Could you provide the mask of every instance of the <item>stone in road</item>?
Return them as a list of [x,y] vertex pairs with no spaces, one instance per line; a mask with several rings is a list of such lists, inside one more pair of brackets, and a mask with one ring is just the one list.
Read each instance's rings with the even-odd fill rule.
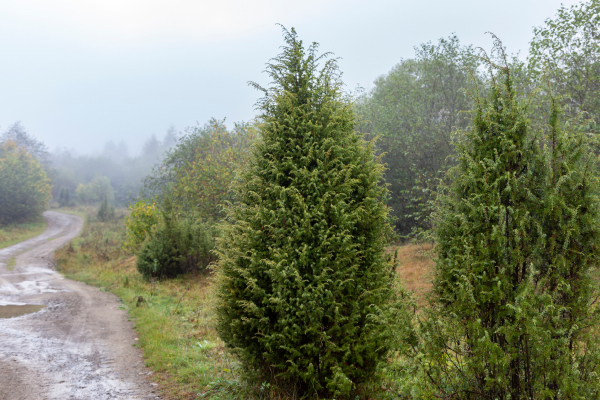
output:
[[[48,222],[48,229],[40,236],[4,249],[0,249],[0,305],[38,304],[48,306],[36,313],[0,320],[0,400],[77,399],[155,399],[154,387],[147,379],[148,370],[144,366],[140,350],[132,346],[135,342],[135,336],[125,310],[119,309],[118,297],[84,284],[66,279],[52,268],[54,251],[78,235],[83,225],[80,217],[49,211],[43,214]],[[16,265],[7,268],[8,261],[16,256]]]

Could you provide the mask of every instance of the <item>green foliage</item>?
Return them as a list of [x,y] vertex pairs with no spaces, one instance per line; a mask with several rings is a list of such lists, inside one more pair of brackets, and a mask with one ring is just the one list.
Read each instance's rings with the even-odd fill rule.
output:
[[105,195],[103,200],[99,207],[97,215],[98,219],[103,222],[109,221],[110,219],[114,218],[115,212],[115,210],[113,206],[108,204],[108,197]]
[[34,219],[47,209],[50,200],[51,186],[46,173],[40,162],[23,148],[11,141],[6,141],[0,147],[0,224],[6,224]]
[[211,230],[205,225],[191,218],[174,218],[172,213],[163,212],[157,225],[143,243],[137,255],[137,269],[145,278],[166,278],[173,277],[186,272],[199,271],[205,268],[211,261],[211,251],[214,246]]
[[361,121],[358,131],[380,137],[377,143],[378,150],[384,154],[382,159],[388,166],[385,176],[391,192],[390,205],[396,218],[396,228],[401,235],[408,235],[414,227],[423,227],[429,211],[426,206],[430,191],[434,189],[438,172],[446,169],[451,160],[447,157],[453,153],[452,131],[468,126],[468,117],[462,112],[471,108],[470,100],[463,92],[474,87],[471,73],[477,74],[478,63],[471,46],[462,46],[455,35],[445,39],[440,39],[437,44],[427,43],[415,48],[415,58],[403,60],[387,74],[378,78],[372,91],[360,98],[356,106]]
[[223,121],[213,120],[202,127],[188,128],[186,134],[179,139],[175,147],[167,153],[164,159],[146,179],[141,194],[144,199],[152,199],[161,205],[167,197],[177,214],[187,214],[192,212],[206,221],[217,221],[221,219],[221,208],[224,201],[230,199],[228,188],[234,177],[235,169],[243,164],[248,156],[250,145],[256,136],[255,128],[248,124],[236,124],[233,130],[228,130]]
[[492,85],[489,100],[477,99],[471,130],[463,131],[457,144],[458,164],[448,172],[452,182],[439,196],[434,219],[437,259],[432,305],[421,321],[421,345],[417,354],[422,370],[417,394],[421,398],[492,399],[550,398],[555,399],[587,399],[600,397],[598,378],[599,355],[597,334],[600,322],[595,302],[600,294],[595,277],[600,254],[599,191],[597,172],[590,156],[589,136],[577,129],[578,124],[560,127],[556,105],[552,109],[547,135],[530,133],[527,111],[515,95],[510,68],[496,67],[499,73],[491,77]]
[[106,197],[109,202],[114,201],[114,192],[109,178],[102,176],[96,176],[93,180],[86,184],[79,184],[76,190],[76,194],[79,201],[83,204],[98,204]]
[[327,60],[319,71],[318,63],[328,54],[317,56],[317,44],[305,48],[293,29],[284,33],[286,44],[282,53],[268,64],[267,71],[275,85],[262,91],[267,95],[258,103],[261,109],[260,136],[247,166],[241,170],[232,185],[235,202],[226,206],[227,220],[221,227],[224,234],[217,241],[218,264],[217,271],[219,302],[217,306],[217,329],[220,337],[236,353],[247,370],[259,375],[258,381],[273,384],[292,396],[318,396],[345,398],[360,384],[372,379],[378,367],[387,355],[390,332],[388,318],[392,309],[392,264],[383,252],[392,234],[384,201],[388,192],[381,182],[384,167],[373,157],[372,143],[366,143],[354,133],[355,116],[350,102],[344,97],[336,60]]
[[562,99],[567,111],[568,115],[575,115],[582,111],[588,112],[588,118],[595,119],[596,124],[600,124],[600,51],[600,0],[589,0],[569,7],[561,6],[555,18],[546,20],[544,26],[535,28],[528,59],[531,71],[538,81],[540,87],[546,87],[546,78],[550,81],[554,90]]
[[141,200],[129,207],[129,216],[125,219],[126,229],[126,238],[123,245],[126,250],[132,253],[136,253],[140,248],[147,236],[151,233],[153,228],[158,224],[159,218],[159,212],[155,203],[148,203]]

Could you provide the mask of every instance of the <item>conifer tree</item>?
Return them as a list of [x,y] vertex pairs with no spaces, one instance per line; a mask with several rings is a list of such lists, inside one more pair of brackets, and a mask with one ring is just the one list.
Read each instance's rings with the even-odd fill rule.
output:
[[284,30],[285,45],[281,54],[268,64],[267,71],[273,82],[259,103],[262,113],[260,127],[261,137],[246,168],[241,171],[233,185],[235,201],[226,208],[227,218],[218,246],[219,299],[217,329],[220,336],[237,355],[248,370],[258,371],[263,379],[276,384],[294,396],[325,396],[343,398],[361,383],[370,380],[387,352],[389,331],[375,315],[389,307],[392,290],[392,263],[383,253],[392,233],[388,220],[388,209],[384,202],[387,192],[381,183],[383,166],[373,157],[372,145],[354,134],[355,117],[350,103],[343,95],[342,84],[335,59],[326,60],[320,70],[319,63],[329,54],[317,55],[317,43],[305,48],[294,30]]
[[114,216],[114,211],[115,211],[113,206],[109,205],[108,201],[108,197],[105,193],[103,200],[99,207],[99,209],[97,213],[97,216],[99,220],[105,222],[113,218]]
[[596,302],[600,292],[592,276],[597,269],[600,252],[599,206],[597,173],[586,135],[574,129],[562,129],[557,108],[552,108],[548,135],[530,133],[525,107],[518,100],[509,68],[496,66],[488,60],[492,77],[491,97],[486,101],[478,99],[471,130],[463,132],[457,147],[458,165],[450,171],[451,184],[439,198],[435,215],[435,233],[437,258],[432,309],[426,315],[421,324],[421,364],[424,372],[421,396],[462,399],[555,399],[598,398],[598,341],[594,338],[600,326]]

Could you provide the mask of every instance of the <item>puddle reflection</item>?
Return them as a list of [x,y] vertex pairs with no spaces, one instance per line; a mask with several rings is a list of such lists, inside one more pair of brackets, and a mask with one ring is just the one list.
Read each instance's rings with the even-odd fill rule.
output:
[[31,305],[28,304],[24,305],[0,305],[0,319],[5,318],[11,318],[16,317],[27,314],[37,312],[46,307],[47,306],[41,305]]

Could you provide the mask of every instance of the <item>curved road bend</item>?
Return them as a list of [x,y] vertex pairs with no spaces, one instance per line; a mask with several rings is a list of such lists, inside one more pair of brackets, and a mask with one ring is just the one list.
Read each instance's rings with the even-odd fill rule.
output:
[[[66,279],[53,269],[53,254],[56,249],[66,244],[80,233],[83,223],[80,217],[48,211],[43,214],[48,222],[48,228],[42,235],[7,248],[0,250],[0,305],[40,304],[47,307],[38,312],[8,319],[0,319],[0,400],[82,399],[154,399],[159,398],[152,383],[147,380],[149,370],[145,368],[140,349],[133,347],[135,337],[131,322],[127,321],[126,311],[119,309],[118,297],[85,284]],[[6,266],[12,257],[16,257],[16,265],[11,268]]]

